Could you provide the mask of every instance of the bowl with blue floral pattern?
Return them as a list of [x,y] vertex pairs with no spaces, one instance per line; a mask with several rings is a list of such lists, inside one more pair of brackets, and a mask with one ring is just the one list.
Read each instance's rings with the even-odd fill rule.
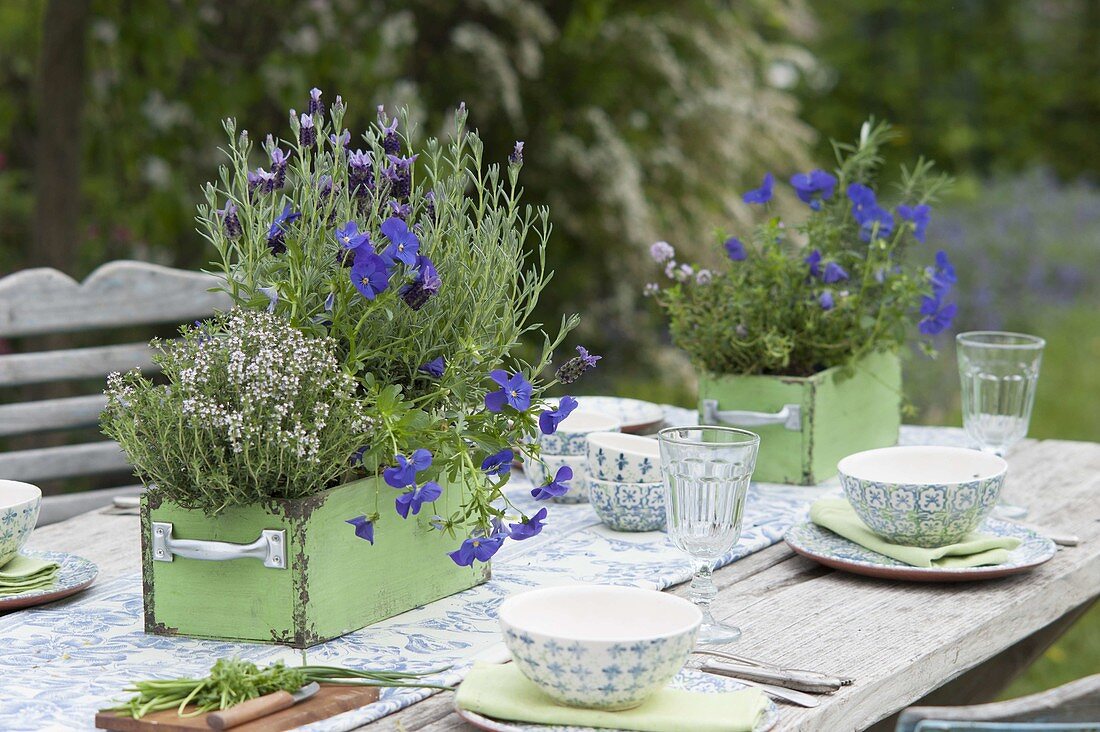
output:
[[31,484],[10,480],[0,480],[0,568],[14,558],[28,539],[37,522],[41,499],[41,492],[39,488]]
[[996,455],[966,448],[931,446],[900,446],[871,450],[851,455],[839,461],[838,471],[846,496],[860,518],[870,529],[891,542],[907,546],[936,547],[958,542],[978,527],[997,503],[1007,470],[1007,463]]
[[616,531],[632,532],[663,531],[666,527],[664,482],[631,483],[612,481],[605,481],[589,477],[588,482],[589,501],[601,521],[610,528]]
[[591,477],[601,480],[625,483],[638,483],[657,482],[662,480],[660,469],[660,451],[658,441],[653,438],[621,433],[597,432],[588,435],[588,472]]
[[542,454],[561,456],[583,456],[587,453],[587,435],[594,432],[619,432],[621,424],[616,418],[602,414],[576,410],[559,423],[552,434],[540,434],[538,438]]
[[506,646],[523,674],[557,702],[570,706],[614,711],[635,708],[679,673],[694,647],[702,615],[696,606],[683,598],[653,590],[601,585],[577,585],[541,588],[509,597],[499,608],[499,618]]

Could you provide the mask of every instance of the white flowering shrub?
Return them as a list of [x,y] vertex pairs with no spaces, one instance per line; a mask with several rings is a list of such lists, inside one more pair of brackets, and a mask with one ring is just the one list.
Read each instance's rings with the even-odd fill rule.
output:
[[108,377],[108,402],[102,421],[104,432],[119,442],[144,484],[155,484],[167,499],[214,514],[225,508],[275,498],[296,498],[310,495],[340,482],[349,472],[353,455],[368,437],[372,426],[356,393],[355,380],[343,371],[335,355],[336,344],[331,338],[306,335],[280,316],[261,311],[236,310],[200,326],[185,328],[181,340],[155,343],[155,359],[168,383],[157,384],[135,371]]

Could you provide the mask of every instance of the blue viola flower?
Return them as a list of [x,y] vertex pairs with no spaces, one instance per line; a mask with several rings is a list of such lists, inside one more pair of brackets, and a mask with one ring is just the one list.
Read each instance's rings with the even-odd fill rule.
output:
[[547,435],[554,434],[559,424],[575,410],[578,405],[577,400],[570,396],[564,396],[560,399],[556,409],[543,411],[539,417],[539,424],[541,432]]
[[445,362],[444,357],[440,356],[422,365],[418,368],[418,372],[423,373],[438,379],[443,375],[445,368]]
[[355,527],[354,531],[355,535],[361,539],[368,541],[372,546],[374,543],[374,522],[368,519],[364,514],[359,516],[345,521]]
[[939,297],[924,296],[919,312],[923,316],[918,325],[919,332],[925,335],[936,335],[950,327],[957,312],[957,306],[953,303],[944,305]]
[[485,458],[481,465],[481,470],[490,475],[504,476],[510,473],[514,455],[511,449],[507,448]]
[[374,300],[378,294],[384,291],[388,288],[390,274],[386,261],[369,247],[361,247],[356,250],[354,262],[350,271],[351,280],[360,293],[369,300]]
[[423,255],[417,255],[415,259],[416,275],[414,281],[401,288],[400,295],[409,307],[415,311],[420,310],[440,289],[442,282],[431,260]]
[[292,212],[292,203],[286,203],[282,212],[278,215],[270,226],[267,235],[267,243],[273,254],[281,254],[286,251],[285,240],[286,227],[301,217],[301,212]]
[[765,174],[760,188],[746,192],[743,196],[743,202],[750,204],[764,204],[770,201],[773,195],[774,177],[770,172]]
[[421,448],[414,451],[410,459],[401,454],[395,455],[396,467],[386,468],[383,472],[384,481],[392,487],[400,489],[415,485],[416,479],[416,474],[429,468],[432,463],[432,455],[429,450]]
[[356,222],[350,220],[342,227],[336,229],[335,236],[339,247],[338,254],[338,261],[345,266],[349,266],[354,258],[354,252],[364,244],[370,244],[369,232],[360,232]]
[[724,242],[724,247],[730,260],[735,261],[744,261],[748,256],[745,246],[738,237],[731,237]]
[[396,217],[390,217],[381,225],[381,233],[389,239],[390,244],[383,254],[391,260],[398,260],[409,266],[415,266],[420,244],[419,239],[408,227],[406,222]]
[[915,206],[899,205],[897,208],[897,214],[902,219],[911,222],[914,226],[914,237],[923,244],[925,242],[926,230],[930,217],[931,207],[926,204],[922,204]]
[[811,277],[821,278],[821,272],[820,263],[822,259],[822,256],[819,250],[815,249],[802,260],[808,265]]
[[935,266],[926,268],[926,273],[936,298],[942,299],[957,280],[955,269],[943,250],[937,252],[935,259]]
[[495,370],[490,373],[490,378],[502,388],[498,390],[485,395],[486,408],[491,412],[501,412],[506,405],[511,407],[517,411],[526,411],[530,406],[532,394],[532,384],[526,380],[521,372],[511,375],[503,370]]
[[442,487],[434,481],[429,481],[418,487],[414,486],[412,490],[399,495],[395,501],[396,512],[403,518],[407,518],[410,512],[414,515],[418,514],[423,504],[437,500],[443,493]]
[[821,209],[822,201],[831,199],[834,192],[837,181],[836,177],[825,171],[816,169],[808,173],[800,173],[791,177],[790,182],[800,200],[809,205],[812,210],[817,211]]
[[566,484],[573,478],[573,472],[571,467],[567,466],[562,466],[557,471],[554,477],[545,484],[534,488],[531,492],[532,497],[538,500],[543,500],[564,495],[570,490],[570,486]]
[[829,290],[825,290],[819,297],[819,304],[823,311],[827,311],[832,310],[835,304],[833,293]]
[[853,183],[848,186],[847,194],[852,203],[851,209],[853,216],[860,225],[860,236],[862,241],[869,242],[872,235],[876,233],[876,223],[878,238],[886,238],[891,234],[894,224],[893,216],[885,209],[878,205],[874,191],[867,186],[857,183]]
[[538,535],[541,531],[548,512],[546,507],[542,507],[538,512],[519,523],[513,523],[509,524],[509,536],[514,540],[520,541]]
[[822,279],[823,283],[832,284],[849,279],[849,273],[835,262],[829,262],[826,266],[822,275]]
[[472,566],[474,561],[487,562],[502,547],[505,538],[502,534],[491,537],[472,537],[465,539],[459,549],[448,554],[458,566]]

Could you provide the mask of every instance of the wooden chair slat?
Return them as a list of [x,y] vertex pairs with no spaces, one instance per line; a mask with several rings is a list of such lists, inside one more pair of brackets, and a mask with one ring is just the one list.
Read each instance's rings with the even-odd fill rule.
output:
[[146,343],[131,343],[87,348],[0,355],[0,383],[3,387],[91,378],[101,378],[113,371],[126,371],[135,367],[147,372],[155,369],[152,359],[152,351]]
[[114,261],[99,267],[81,283],[54,269],[40,268],[24,270],[0,279],[0,337],[14,337],[169,322],[180,323],[209,316],[215,309],[227,309],[231,303],[226,293],[210,290],[218,286],[219,280],[210,274],[174,269],[149,263],[132,261]]
[[43,497],[37,525],[39,527],[65,520],[74,516],[111,505],[114,498],[120,496],[138,496],[146,489],[141,484]]
[[0,405],[0,437],[55,430],[72,429],[98,425],[100,414],[106,403],[105,395],[97,394],[85,396]]
[[101,441],[74,445],[13,451],[0,454],[0,478],[30,482],[127,471],[129,466],[125,455],[114,441]]

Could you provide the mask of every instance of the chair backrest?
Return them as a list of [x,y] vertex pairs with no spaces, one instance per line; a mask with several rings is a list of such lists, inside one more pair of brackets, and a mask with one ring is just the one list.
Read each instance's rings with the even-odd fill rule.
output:
[[[25,269],[0,279],[0,338],[17,338],[188,322],[206,317],[231,305],[227,294],[216,290],[219,281],[212,275],[135,261],[115,261],[99,267],[81,283],[52,268]],[[99,384],[111,372],[138,368],[152,370],[151,349],[143,342],[0,355],[0,388],[95,379]],[[128,469],[126,458],[114,441],[98,440],[90,443],[16,450],[0,454],[0,478],[34,482],[122,472]],[[102,392],[90,395],[0,404],[0,438],[94,427],[105,402]]]
[[902,712],[896,728],[897,732],[1100,732],[1100,673],[1078,680],[1048,691],[1002,702],[960,707],[912,707]]

